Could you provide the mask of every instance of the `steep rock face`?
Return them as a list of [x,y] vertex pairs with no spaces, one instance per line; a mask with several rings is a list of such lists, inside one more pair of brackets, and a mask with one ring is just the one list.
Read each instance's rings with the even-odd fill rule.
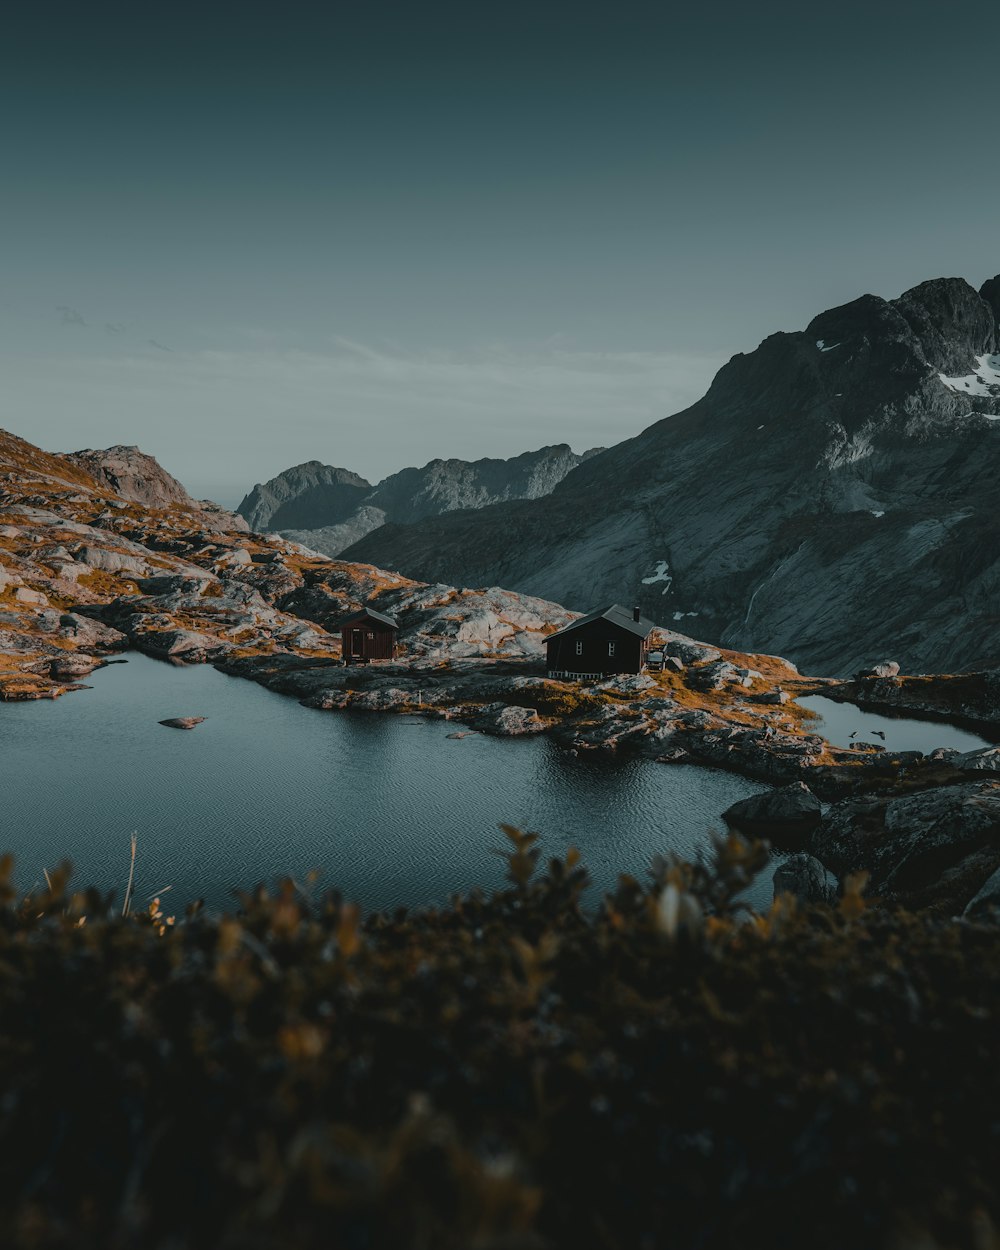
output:
[[915,287],[893,302],[869,295],[817,316],[803,332],[772,334],[756,351],[732,358],[697,404],[575,468],[546,498],[382,528],[343,553],[430,580],[503,584],[583,610],[604,599],[638,603],[646,613],[736,650],[778,652],[816,671],[848,674],[880,658],[888,647],[908,671],[951,670],[995,663],[1000,651],[1000,526],[994,505],[1000,464],[1000,369],[994,301],[1000,298],[1000,280],[988,282],[981,295],[959,279],[940,279]]
[[420,468],[408,468],[386,478],[374,488],[358,475],[313,461],[288,470],[251,492],[237,509],[256,530],[271,530],[331,557],[386,523],[408,523],[451,511],[480,508],[501,501],[538,498],[550,493],[569,472],[601,449],[594,449],[579,456],[566,444],[545,447],[507,460],[485,458],[474,462],[437,459]]
[[422,468],[407,468],[385,479],[372,493],[367,502],[383,510],[390,521],[405,524],[453,510],[479,508],[506,500],[539,498],[548,494],[575,468],[596,452],[590,451],[577,456],[566,443],[542,448],[507,460],[485,458],[474,462],[434,459]]
[[290,468],[263,484],[258,483],[245,497],[236,510],[255,531],[301,528],[306,529],[338,523],[348,517],[372,489],[370,482],[349,470],[323,464],[314,460]]

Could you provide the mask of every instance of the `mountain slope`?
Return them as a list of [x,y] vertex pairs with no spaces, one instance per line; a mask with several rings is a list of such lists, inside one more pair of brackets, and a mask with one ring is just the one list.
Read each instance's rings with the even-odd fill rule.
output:
[[367,480],[348,470],[326,465],[314,460],[289,468],[263,484],[258,483],[245,497],[236,510],[254,530],[261,531],[295,527],[308,528],[339,522],[347,518],[373,488]]
[[773,334],[754,352],[732,358],[697,404],[575,468],[547,498],[429,519],[407,527],[385,526],[346,550],[345,557],[397,568],[412,576],[473,584],[500,583],[583,610],[606,598],[639,603],[648,614],[679,621],[698,636],[742,649],[775,651],[819,671],[846,672],[886,651],[912,670],[948,670],[1000,659],[1000,526],[995,505],[1000,463],[1000,362],[997,326],[1000,280],[987,282],[981,295],[961,279],[938,279],[914,288],[893,302],[869,295],[817,316],[803,332]]
[[536,498],[549,494],[567,474],[601,449],[578,455],[566,444],[549,446],[505,460],[486,458],[473,462],[456,459],[434,459],[421,468],[407,468],[382,480],[375,488],[355,474],[314,461],[286,470],[264,485],[258,484],[237,508],[255,530],[274,530],[325,554],[334,555],[385,523],[407,523],[459,509],[483,507],[501,501]]

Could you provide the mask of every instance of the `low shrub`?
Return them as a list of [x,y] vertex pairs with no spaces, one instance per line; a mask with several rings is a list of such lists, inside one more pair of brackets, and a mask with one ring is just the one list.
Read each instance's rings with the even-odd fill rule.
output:
[[235,915],[209,916],[194,907],[174,925],[159,908],[123,920],[97,891],[70,892],[68,869],[52,874],[47,891],[22,900],[0,879],[0,1243],[20,1247],[193,1247],[532,1250],[537,1247],[989,1247],[996,1244],[1000,1127],[996,1051],[1000,972],[1000,927],[867,908],[856,880],[836,907],[799,908],[784,895],[767,915],[743,915],[737,896],[766,860],[765,850],[730,838],[709,865],[656,861],[645,883],[626,877],[595,913],[580,907],[587,876],[574,853],[540,870],[537,837],[510,829],[509,886],[489,897],[474,892],[441,909],[362,916],[354,905],[291,884],[241,895]]

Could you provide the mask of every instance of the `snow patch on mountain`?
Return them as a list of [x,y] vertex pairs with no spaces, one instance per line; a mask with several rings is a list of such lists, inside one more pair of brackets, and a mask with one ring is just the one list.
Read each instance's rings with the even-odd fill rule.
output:
[[652,585],[661,582],[666,583],[661,593],[664,595],[669,591],[673,578],[669,573],[669,562],[666,560],[661,560],[655,563],[654,570],[651,575],[641,579],[642,585]]
[[981,355],[976,357],[977,365],[973,373],[960,377],[948,377],[943,374],[938,375],[940,379],[949,389],[964,394],[985,397],[989,397],[1000,394],[1000,356]]

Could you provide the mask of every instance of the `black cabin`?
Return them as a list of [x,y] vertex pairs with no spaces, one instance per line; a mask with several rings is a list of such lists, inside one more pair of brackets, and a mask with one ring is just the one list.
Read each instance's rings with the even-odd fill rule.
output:
[[640,673],[645,666],[653,623],[642,617],[638,606],[631,611],[616,603],[587,614],[546,639],[548,676],[558,678],[590,678],[625,673]]
[[341,623],[340,629],[342,642],[342,657],[346,664],[392,659],[395,654],[398,625],[393,618],[366,607]]

